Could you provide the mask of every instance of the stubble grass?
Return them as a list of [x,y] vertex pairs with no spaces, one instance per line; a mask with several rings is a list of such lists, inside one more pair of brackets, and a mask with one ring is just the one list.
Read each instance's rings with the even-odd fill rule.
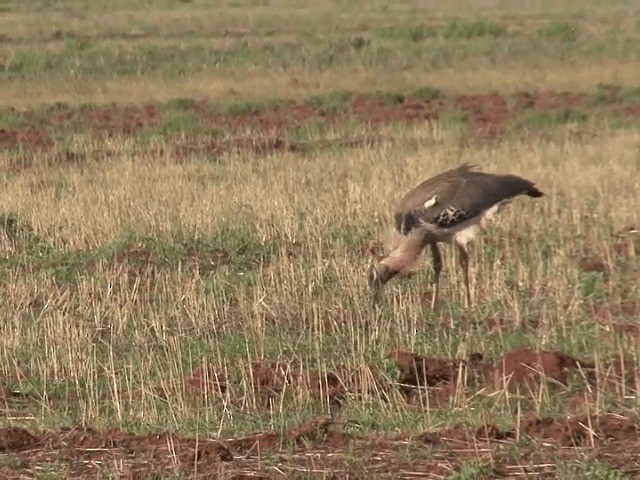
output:
[[[97,135],[71,122],[53,126],[53,150],[5,149],[0,152],[0,385],[36,398],[0,420],[1,424],[53,429],[78,423],[146,432],[166,429],[189,435],[233,437],[269,429],[282,431],[315,415],[331,413],[355,424],[356,433],[417,433],[460,423],[514,425],[524,410],[552,416],[568,414],[571,395],[589,388],[578,374],[560,394],[543,385],[535,392],[463,388],[443,406],[407,402],[398,394],[378,391],[374,370],[390,381],[397,380],[397,369],[387,355],[396,348],[449,359],[481,351],[490,361],[515,348],[557,349],[602,366],[612,356],[638,363],[639,341],[614,327],[631,323],[621,305],[639,306],[638,240],[630,239],[626,255],[617,252],[618,232],[637,224],[640,207],[640,135],[637,126],[571,110],[529,115],[499,142],[471,142],[461,110],[446,111],[438,121],[378,127],[375,143],[344,149],[335,140],[372,136],[372,126],[358,123],[328,127],[316,120],[285,133],[293,138],[330,147],[256,156],[245,150],[216,153],[177,152],[172,142],[189,134],[208,139],[233,135],[209,130],[188,110],[196,100],[218,101],[223,112],[245,116],[283,99],[306,99],[329,113],[340,113],[351,92],[382,92],[390,102],[407,92],[427,100],[455,93],[557,89],[593,92],[593,108],[614,102],[637,105],[638,31],[632,3],[556,7],[540,1],[540,8],[491,10],[469,1],[469,14],[420,7],[423,2],[381,3],[369,10],[274,2],[231,2],[223,12],[197,2],[163,2],[152,12],[140,2],[121,3],[107,16],[98,2],[81,8],[74,2],[5,5],[0,83],[3,130],[39,125],[21,112],[34,107],[66,109],[85,104],[162,102],[162,123],[138,135]],[[489,172],[509,171],[532,179],[547,195],[540,200],[518,199],[471,248],[474,309],[464,309],[462,279],[454,249],[446,247],[441,309],[429,309],[430,263],[426,258],[417,276],[390,283],[376,309],[366,283],[367,247],[391,226],[393,203],[418,181],[463,162],[479,164]],[[304,383],[289,385],[265,406],[250,372],[258,359],[280,360],[309,376],[347,369],[359,391],[335,411],[327,391],[315,396]],[[636,392],[601,392],[595,394],[591,412],[628,413],[639,408]],[[185,380],[198,368],[225,377],[228,390],[196,396]],[[616,474],[597,461],[562,465],[567,475]],[[483,459],[458,471],[458,478],[472,478],[491,471]],[[584,271],[583,259],[601,260],[604,271]],[[491,318],[506,319],[511,328],[492,329]],[[242,134],[259,139],[268,133],[248,127]],[[353,471],[366,470],[354,457]],[[618,84],[616,92],[597,84]],[[58,161],[72,152],[76,161]]]
[[[3,181],[2,209],[15,215],[4,220],[2,359],[3,375],[16,388],[42,396],[41,410],[33,413],[35,424],[82,422],[124,425],[143,429],[166,428],[187,432],[202,428],[244,433],[272,425],[288,425],[309,414],[326,411],[329,406],[292,386],[292,402],[262,412],[245,376],[248,362],[261,358],[295,360],[311,371],[330,371],[343,363],[366,376],[370,364],[394,374],[386,356],[394,348],[447,357],[463,357],[477,350],[494,359],[505,350],[522,347],[557,349],[595,361],[614,355],[636,355],[636,348],[595,324],[589,313],[597,303],[618,304],[638,298],[637,265],[618,264],[611,249],[615,233],[637,220],[637,164],[638,132],[610,130],[587,143],[573,139],[567,126],[564,138],[555,142],[509,141],[493,146],[461,148],[453,133],[437,127],[411,127],[397,143],[355,150],[322,152],[305,156],[277,153],[257,164],[249,155],[233,154],[213,165],[194,158],[143,157],[130,152],[126,139],[113,140],[121,152],[112,162],[88,162],[86,166],[26,171]],[[391,284],[380,311],[372,309],[365,279],[367,260],[361,250],[390,226],[391,203],[408,184],[452,166],[451,158],[482,164],[489,171],[513,171],[535,180],[548,196],[538,202],[519,200],[473,248],[473,292],[478,305],[471,311],[464,310],[459,270],[452,249],[446,250],[443,309],[433,313],[420,295],[430,288],[428,263],[419,278]],[[412,428],[418,430],[464,418],[474,424],[487,415],[511,418],[508,395],[485,410],[472,407],[487,402],[476,397],[456,399],[451,409],[433,410],[388,403],[371,391],[365,401],[349,403],[342,413],[364,423],[384,420],[382,429]],[[183,382],[202,361],[239,381],[228,395],[246,398],[244,405],[232,407],[214,398],[205,409],[194,408]],[[520,329],[489,337],[484,319],[498,314],[522,324],[533,317],[540,322],[535,333]],[[614,267],[610,277],[580,271],[579,259],[594,255],[604,258]],[[226,251],[233,261],[220,265],[212,264],[216,248]],[[301,254],[293,261],[287,247],[301,245]],[[74,405],[64,401],[71,391],[79,398]],[[549,396],[549,408],[562,408]],[[145,252],[136,265],[136,252]],[[159,399],[158,386],[167,394]]]

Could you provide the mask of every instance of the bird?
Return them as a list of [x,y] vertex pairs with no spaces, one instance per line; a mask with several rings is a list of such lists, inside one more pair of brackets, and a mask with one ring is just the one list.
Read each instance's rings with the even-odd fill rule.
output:
[[469,258],[468,245],[481,231],[486,229],[494,218],[517,197],[523,195],[534,198],[546,196],[532,181],[513,174],[493,174],[480,171],[478,165],[465,163],[430,178],[417,185],[402,197],[394,212],[394,226],[387,241],[386,255],[373,261],[370,265],[368,276],[369,285],[374,290],[374,304],[381,288],[399,274],[410,270],[418,259],[422,251],[428,246],[432,254],[435,283],[430,306],[434,308],[438,300],[439,281],[443,266],[439,243],[455,244],[459,253],[459,260],[463,273],[466,292],[465,305],[471,308],[472,302],[469,281]]

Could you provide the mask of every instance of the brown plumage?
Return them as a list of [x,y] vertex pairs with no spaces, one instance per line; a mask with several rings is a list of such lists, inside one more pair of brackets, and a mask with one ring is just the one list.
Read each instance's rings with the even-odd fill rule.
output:
[[429,245],[434,262],[435,283],[432,306],[437,302],[439,277],[442,270],[442,259],[437,243],[456,243],[460,256],[460,263],[464,274],[467,305],[471,305],[468,269],[469,262],[467,245],[482,229],[486,228],[490,219],[520,194],[535,198],[545,195],[531,181],[512,174],[493,174],[477,171],[475,166],[464,164],[455,169],[451,169],[422,182],[406,194],[400,201],[394,215],[395,225],[388,242],[386,257],[372,264],[369,274],[370,285],[377,290],[398,274],[412,268],[424,248]]

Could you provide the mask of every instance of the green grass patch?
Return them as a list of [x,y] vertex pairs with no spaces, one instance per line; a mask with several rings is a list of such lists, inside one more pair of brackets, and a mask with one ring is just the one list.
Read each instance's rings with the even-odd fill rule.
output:
[[356,50],[360,50],[370,45],[371,41],[368,39],[361,36],[354,36],[349,39],[349,43],[352,48]]
[[428,86],[422,86],[417,89],[413,90],[410,94],[410,96],[418,99],[427,101],[434,100],[440,98],[444,96],[441,90],[437,88]]
[[466,462],[454,473],[447,478],[450,480],[480,480],[493,478],[494,471],[490,463],[480,460],[471,460]]
[[492,21],[484,20],[477,20],[472,22],[468,22],[460,20],[454,20],[445,24],[440,31],[441,36],[446,39],[459,39],[468,40],[478,38],[495,38],[504,37],[507,32],[505,27]]
[[26,123],[23,117],[19,113],[9,110],[5,110],[7,111],[0,112],[0,129],[9,128],[19,128],[25,125]]
[[293,142],[306,142],[320,139],[326,136],[328,131],[330,130],[330,127],[322,118],[318,117],[316,118],[312,118],[300,124],[294,126],[287,134],[288,139]]
[[183,111],[170,109],[163,112],[161,122],[157,129],[160,134],[165,135],[176,133],[183,133],[188,132],[193,133],[197,133],[202,130],[202,126],[198,117],[192,113]]
[[611,104],[617,102],[619,99],[619,87],[611,85],[602,85],[600,84],[596,86],[596,92],[592,95],[591,104],[595,106]]
[[257,102],[242,100],[236,100],[227,103],[223,108],[224,111],[232,115],[242,116],[247,115],[254,114],[259,112],[263,109],[263,105],[261,103]]
[[164,106],[165,109],[174,110],[191,110],[195,108],[198,103],[197,99],[186,97],[180,97],[178,98],[172,99],[166,102]]
[[177,268],[185,264],[190,264],[203,275],[221,268],[237,272],[247,272],[257,267],[263,262],[268,262],[277,252],[277,242],[261,242],[250,229],[232,226],[223,223],[212,237],[204,238],[185,237],[169,241],[150,236],[141,236],[128,232],[115,242],[93,250],[71,251],[57,249],[43,239],[33,234],[31,228],[12,214],[2,214],[0,218],[0,226],[12,244],[15,251],[9,256],[0,260],[0,269],[5,270],[19,266],[32,270],[42,270],[50,273],[57,282],[66,283],[74,282],[79,274],[97,263],[104,262],[124,262],[138,267]]
[[605,105],[615,103],[621,103],[627,105],[640,105],[640,87],[625,87],[618,85],[608,85],[600,84],[596,86],[596,90],[593,94],[591,103],[594,105]]
[[443,128],[454,131],[459,132],[463,131],[466,128],[468,119],[466,113],[458,109],[450,109],[444,112],[438,117],[438,122]]
[[579,29],[568,22],[553,21],[530,34],[528,26],[511,34],[504,25],[487,19],[469,20],[457,18],[436,25],[409,22],[404,17],[397,26],[364,28],[356,34],[347,29],[334,32],[330,35],[320,34],[317,25],[294,31],[292,40],[275,39],[267,35],[257,37],[241,36],[221,42],[190,34],[166,38],[159,32],[153,32],[138,41],[132,42],[107,36],[88,39],[67,38],[51,42],[51,48],[36,47],[33,42],[19,42],[11,47],[5,67],[0,73],[0,80],[19,81],[24,79],[83,78],[158,75],[170,78],[178,78],[205,72],[216,74],[222,71],[238,74],[259,69],[271,72],[297,71],[301,68],[307,71],[322,72],[335,67],[372,67],[405,68],[417,65],[432,69],[474,65],[488,67],[504,62],[559,61],[593,59],[616,59],[637,60],[637,34],[626,31],[589,36],[579,43],[579,48],[559,48],[558,44],[578,45]]
[[536,112],[525,116],[521,119],[517,121],[517,125],[523,128],[537,130],[552,128],[567,124],[576,123],[584,123],[588,118],[587,113],[572,109],[564,109],[556,111],[550,111]]
[[565,43],[573,43],[578,39],[579,33],[578,27],[567,22],[561,21],[551,21],[546,25],[538,29],[537,33],[540,37],[553,39]]
[[391,105],[396,105],[404,103],[406,99],[406,94],[399,92],[386,92],[382,91],[380,92],[376,92],[375,95],[376,97],[381,99],[385,103]]
[[560,463],[559,468],[563,479],[570,480],[580,480],[584,479],[593,480],[626,480],[630,478],[629,476],[612,466],[599,460],[590,458],[586,458],[579,462],[574,463],[564,462]]
[[0,230],[6,237],[10,245],[12,250],[34,257],[38,257],[49,254],[54,250],[44,239],[35,234],[29,223],[22,220],[15,214],[11,212],[0,212]]
[[410,24],[380,28],[375,31],[377,37],[387,39],[398,39],[415,43],[420,43],[426,40],[440,37],[446,39],[454,39],[467,40],[481,38],[496,38],[505,36],[507,32],[505,27],[497,23],[487,20],[480,20],[470,21],[462,19],[454,19],[438,25],[420,23],[414,24]]
[[399,39],[403,41],[408,41],[416,43],[421,42],[429,38],[434,38],[438,36],[438,30],[436,26],[419,23],[420,24],[397,25],[375,29],[373,32],[377,38],[394,40],[395,39]]
[[354,93],[346,91],[335,91],[325,94],[313,95],[307,98],[307,102],[313,107],[317,109],[322,109],[327,113],[335,114],[344,112],[349,102],[353,97]]
[[640,87],[629,87],[620,89],[619,97],[621,102],[628,105],[640,105]]

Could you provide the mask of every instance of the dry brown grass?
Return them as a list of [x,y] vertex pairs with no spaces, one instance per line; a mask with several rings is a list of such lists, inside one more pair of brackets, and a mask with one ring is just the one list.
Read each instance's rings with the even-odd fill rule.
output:
[[[591,139],[573,138],[572,127],[567,127],[560,142],[511,141],[491,147],[461,148],[454,135],[436,126],[413,126],[398,135],[397,128],[381,132],[381,138],[395,138],[375,147],[336,153],[319,152],[310,159],[289,153],[272,155],[268,161],[254,162],[248,157],[228,156],[223,162],[210,164],[194,159],[157,155],[158,148],[137,157],[132,139],[115,139],[90,143],[81,138],[67,147],[91,159],[97,148],[108,149],[113,161],[91,163],[79,169],[72,166],[46,171],[37,168],[4,178],[2,207],[4,211],[13,211],[32,224],[38,234],[57,238],[70,248],[94,247],[112,241],[124,230],[132,228],[141,232],[176,234],[184,230],[208,234],[221,221],[234,220],[236,212],[247,212],[260,235],[271,236],[277,232],[308,239],[323,237],[322,232],[333,225],[347,225],[354,230],[372,231],[372,221],[390,221],[390,210],[400,194],[422,179],[459,163],[475,161],[489,171],[513,171],[533,179],[549,194],[549,200],[530,205],[526,201],[518,205],[515,214],[509,213],[505,224],[512,225],[516,216],[520,219],[518,231],[531,231],[534,236],[553,218],[554,230],[565,240],[576,234],[582,236],[582,244],[597,244],[599,236],[632,224],[636,218],[637,179],[628,173],[636,171],[637,131],[607,131]],[[308,219],[300,226],[295,218],[302,211]],[[586,217],[598,219],[592,226],[587,224]],[[3,162],[7,162],[11,152],[4,152]]]
[[[456,424],[509,424],[517,431],[525,413],[567,415],[577,394],[583,396],[588,414],[627,413],[640,407],[636,390],[640,353],[637,314],[640,303],[638,239],[616,234],[640,221],[640,131],[615,127],[596,117],[579,125],[569,124],[538,134],[510,130],[498,141],[477,141],[443,121],[379,127],[379,142],[352,148],[334,147],[256,156],[245,150],[233,153],[177,153],[166,138],[66,133],[49,151],[0,150],[0,411],[6,412],[0,426],[57,427],[79,423],[139,431],[167,430],[212,437],[235,437],[272,429],[280,433],[314,415],[331,413],[361,434],[386,432],[395,436],[394,459],[405,436]],[[447,91],[592,90],[597,83],[634,84],[640,76],[640,65],[613,58],[595,66],[586,60],[572,64],[468,64],[428,71],[416,64],[398,72],[383,65],[335,67],[319,73],[310,69],[266,70],[225,69],[174,80],[158,76],[45,79],[2,82],[0,104],[21,108],[56,101],[82,103],[163,101],[183,97],[220,101],[307,97],[316,92],[372,90],[399,91],[427,85]],[[393,280],[384,291],[380,308],[373,308],[366,278],[370,246],[388,231],[395,202],[420,180],[464,162],[480,165],[486,171],[516,173],[534,181],[547,195],[540,200],[519,199],[470,247],[474,308],[465,311],[463,282],[454,250],[447,247],[441,287],[442,308],[430,310],[430,264],[425,254],[414,277]],[[588,382],[589,371],[577,371],[567,386],[555,379],[515,392],[496,383],[467,384],[466,369],[440,398],[421,391],[409,402],[400,388],[384,389],[399,378],[389,352],[410,351],[441,358],[463,358],[480,351],[493,363],[506,351],[522,348],[560,350],[595,364],[604,381]],[[164,18],[158,11],[144,18],[156,29],[204,29],[197,13],[177,9]],[[347,135],[371,136],[371,126],[336,126],[314,134],[328,144]],[[40,41],[32,27],[44,21],[44,15],[32,13],[25,25],[10,31],[27,43]],[[632,380],[605,385],[612,357],[619,359]],[[285,458],[281,451],[274,457],[247,454],[246,468],[264,469]],[[79,35],[93,31],[99,16],[90,13],[67,24]],[[258,6],[248,14],[249,21],[266,29],[277,15]],[[324,13],[346,30],[352,26],[348,17],[316,6],[303,14]],[[410,441],[405,469],[432,448]],[[102,34],[120,34],[119,14],[104,21]],[[605,9],[586,12],[599,19],[621,18],[620,12]],[[339,468],[365,473],[367,466],[353,458]],[[472,453],[490,464],[491,446]],[[333,372],[339,379],[337,387],[318,379]],[[268,373],[273,375],[261,392],[254,384]],[[480,12],[497,2],[468,2]],[[414,1],[393,6],[408,16]],[[313,469],[297,457],[289,468]],[[336,409],[335,389],[348,391]],[[26,160],[30,168],[16,169],[16,156]],[[70,151],[77,160],[56,164],[51,158],[69,159]],[[499,13],[518,24],[512,10]],[[369,18],[376,26],[390,14]],[[267,135],[262,131],[246,130],[247,136]],[[527,21],[546,15],[529,11]],[[204,392],[194,392],[193,384],[205,384]],[[109,469],[123,475],[122,464]],[[128,20],[143,18],[136,10]],[[52,25],[63,25],[57,13]]]
[[[277,153],[259,160],[246,153],[229,154],[210,164],[199,157],[139,154],[130,138],[116,138],[100,143],[80,138],[68,147],[87,156],[83,166],[36,167],[2,177],[0,211],[12,212],[40,238],[73,258],[116,243],[129,231],[169,247],[185,238],[211,238],[221,228],[238,227],[256,233],[253,242],[276,245],[275,255],[261,267],[218,267],[210,273],[185,258],[174,268],[163,267],[153,255],[148,261],[144,241],[123,248],[133,261],[101,256],[66,277],[60,273],[65,267],[6,239],[0,305],[0,378],[13,389],[35,395],[39,403],[13,410],[6,424],[45,428],[79,422],[97,426],[125,425],[142,431],[159,429],[237,436],[274,426],[278,430],[331,408],[329,390],[316,395],[304,384],[289,383],[265,410],[264,399],[254,388],[253,362],[263,358],[293,362],[304,377],[345,367],[364,394],[347,401],[339,415],[368,429],[414,431],[431,430],[463,420],[473,425],[491,418],[508,423],[522,409],[543,413],[567,411],[567,395],[586,384],[578,376],[569,392],[560,397],[547,385],[515,395],[502,388],[460,389],[442,407],[425,400],[409,406],[395,393],[389,402],[374,382],[370,365],[382,367],[388,380],[394,377],[384,357],[397,348],[446,357],[464,357],[477,350],[492,358],[513,347],[558,348],[605,366],[611,356],[627,358],[627,368],[637,364],[639,341],[614,329],[623,318],[615,311],[623,302],[638,302],[637,249],[621,259],[614,251],[615,232],[637,223],[640,194],[637,158],[640,136],[636,130],[602,130],[590,138],[578,136],[572,125],[555,132],[550,140],[513,138],[493,145],[461,147],[458,134],[429,124],[381,132],[387,143],[351,150],[325,150],[305,155]],[[453,250],[445,250],[444,308],[432,313],[424,294],[431,290],[426,261],[418,278],[393,282],[385,292],[382,310],[372,311],[366,280],[366,245],[388,230],[393,204],[405,190],[423,178],[462,162],[474,162],[489,171],[509,171],[531,178],[549,195],[540,201],[518,200],[472,248],[472,287],[477,306],[463,312],[463,289]],[[639,407],[635,391],[623,386],[615,390],[595,388],[589,398],[590,412],[607,412]],[[204,362],[204,369],[230,379],[226,392],[209,391],[201,403],[183,382]],[[594,257],[607,264],[607,275],[580,271],[582,257]],[[108,161],[91,161],[96,150],[108,147],[113,153]],[[488,331],[487,316],[505,318],[504,326]],[[591,315],[595,306],[603,309],[608,319]],[[11,152],[3,152],[0,164],[10,161]],[[135,263],[136,251],[142,251],[142,266]],[[289,255],[296,244],[299,254]]]
[[[360,68],[330,69],[323,73],[300,70],[259,72],[231,71],[215,74],[194,74],[185,79],[171,79],[149,76],[139,78],[75,79],[45,81],[0,83],[0,104],[21,109],[58,101],[74,105],[90,103],[134,103],[154,101],[165,101],[184,96],[212,101],[228,102],[236,99],[251,101],[279,98],[303,98],[313,94],[342,90],[353,91],[405,91],[427,85],[447,91],[461,91],[477,93],[495,90],[505,93],[536,90],[583,91],[591,90],[598,83],[633,85],[640,76],[640,64],[613,61],[600,64],[570,65],[555,64],[538,67],[512,66],[489,68],[485,66],[427,71],[419,67],[411,68],[398,72],[385,68],[364,70]],[[263,88],[266,81],[271,87],[267,90]]]
[[[582,354],[604,356],[617,353],[620,346],[593,328],[593,320],[585,315],[593,299],[581,296],[579,257],[595,254],[612,264],[612,233],[636,222],[640,195],[637,175],[638,131],[604,131],[589,140],[573,138],[569,127],[564,138],[553,142],[509,141],[491,147],[459,148],[453,135],[436,127],[418,126],[403,132],[402,140],[373,148],[317,154],[307,158],[277,154],[257,164],[251,157],[232,156],[212,165],[190,158],[151,158],[132,154],[127,140],[112,140],[117,153],[112,161],[44,171],[36,169],[3,178],[1,208],[31,225],[35,234],[66,250],[93,249],[116,242],[127,230],[169,241],[187,236],[211,236],[220,225],[247,225],[263,240],[278,239],[281,252],[255,274],[254,286],[233,285],[233,276],[219,277],[214,282],[229,282],[223,295],[206,292],[210,281],[184,267],[173,272],[150,267],[137,276],[120,264],[105,262],[79,274],[75,283],[61,284],[44,271],[7,270],[2,300],[2,372],[5,378],[31,378],[47,384],[62,382],[83,385],[80,405],[83,420],[97,421],[104,416],[104,392],[95,384],[108,379],[109,402],[121,422],[126,398],[141,396],[127,405],[129,417],[145,413],[145,422],[162,422],[152,387],[159,371],[164,373],[160,382],[175,393],[168,404],[174,428],[192,414],[179,387],[189,365],[186,338],[191,336],[210,343],[216,368],[227,371],[227,354],[217,335],[240,335],[254,349],[232,353],[248,360],[267,352],[279,356],[292,347],[294,358],[313,360],[323,370],[343,361],[359,367],[366,357],[397,348],[422,349],[455,356],[509,347],[509,338],[489,343],[475,325],[491,310],[519,322],[535,316],[542,327],[526,342],[534,347],[564,347]],[[358,252],[388,227],[393,203],[410,184],[465,160],[479,164],[489,171],[510,171],[533,179],[549,196],[538,202],[518,201],[473,249],[473,290],[479,306],[459,317],[454,313],[463,296],[453,253],[448,249],[445,259],[444,295],[452,304],[454,330],[439,331],[442,314],[429,314],[419,292],[431,288],[425,278],[408,286],[395,282],[385,294],[393,301],[383,315],[372,317],[365,277],[367,258]],[[615,271],[603,288],[604,302],[630,300],[639,292],[628,283],[634,271]],[[107,359],[96,356],[96,342],[136,348],[138,352],[107,349]],[[293,240],[304,247],[303,261],[292,262],[284,249]],[[337,357],[324,356],[325,344],[338,340],[344,342]],[[291,329],[275,345],[271,324]],[[365,322],[377,332],[374,337],[361,336]],[[91,158],[91,144],[76,144]],[[293,347],[300,334],[305,350]],[[482,251],[500,248],[487,259]]]

